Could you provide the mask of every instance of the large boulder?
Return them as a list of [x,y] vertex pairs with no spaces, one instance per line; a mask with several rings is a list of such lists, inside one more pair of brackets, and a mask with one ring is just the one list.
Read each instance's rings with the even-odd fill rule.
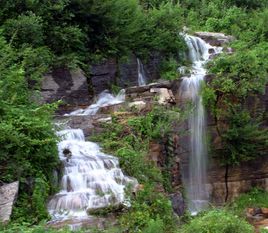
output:
[[0,187],[0,222],[5,223],[9,222],[13,207],[14,204],[18,194],[19,185],[19,181],[4,185]]

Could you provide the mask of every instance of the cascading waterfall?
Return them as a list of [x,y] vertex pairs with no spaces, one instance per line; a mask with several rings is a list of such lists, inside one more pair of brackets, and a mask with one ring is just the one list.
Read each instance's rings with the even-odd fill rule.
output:
[[207,154],[206,131],[206,116],[200,93],[201,88],[206,72],[204,65],[209,59],[211,50],[214,54],[221,53],[222,48],[211,46],[201,39],[195,36],[185,35],[185,40],[188,47],[189,53],[188,52],[189,59],[192,63],[192,69],[190,77],[183,77],[180,89],[180,95],[183,100],[190,100],[194,106],[188,121],[190,134],[190,146],[189,169],[183,174],[183,178],[186,189],[188,201],[188,207],[193,215],[205,208],[208,205],[209,197],[208,191],[206,186],[207,180]]
[[101,107],[110,106],[108,105],[113,105],[121,103],[125,101],[125,90],[123,89],[115,96],[113,95],[106,90],[100,93],[96,102],[85,109],[79,109],[72,112],[68,114],[64,114],[67,116],[78,115],[95,115]]
[[[76,219],[81,220],[88,217],[88,212],[95,209],[122,204],[127,204],[124,193],[126,187],[134,187],[138,184],[135,179],[125,176],[119,166],[119,162],[117,158],[101,152],[99,147],[96,143],[85,141],[85,137],[81,129],[67,129],[57,132],[58,136],[62,139],[58,144],[59,157],[63,164],[64,169],[61,184],[61,190],[48,202],[48,209],[53,221],[61,221],[71,219]],[[102,107],[122,103],[125,99],[125,91],[121,90],[117,96],[113,96],[107,91],[102,92],[98,97],[97,102],[84,109],[80,109],[70,113],[66,116],[81,115],[95,115],[101,106]]]
[[53,220],[61,220],[73,218],[83,218],[88,216],[87,210],[105,207],[111,205],[116,205],[124,202],[124,191],[125,187],[131,184],[134,186],[138,183],[135,180],[124,175],[119,167],[118,159],[110,155],[105,154],[100,151],[100,147],[95,143],[86,141],[82,129],[67,129],[58,132],[58,135],[63,139],[58,144],[59,157],[63,164],[64,168],[60,192],[55,195],[48,203],[48,208]]
[[138,58],[137,58],[138,74],[138,85],[141,86],[147,85],[146,84],[147,80],[145,72],[144,67],[140,59]]

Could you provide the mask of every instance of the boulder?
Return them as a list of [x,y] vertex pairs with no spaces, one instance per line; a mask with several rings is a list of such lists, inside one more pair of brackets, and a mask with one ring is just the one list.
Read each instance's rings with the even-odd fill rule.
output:
[[9,222],[13,207],[14,204],[16,200],[18,193],[19,186],[19,182],[17,181],[12,183],[4,185],[0,187],[0,222],[5,223]]
[[157,96],[158,98],[158,103],[161,105],[165,105],[170,103],[172,103],[170,104],[175,103],[175,98],[171,90],[169,90],[166,88],[152,88],[151,87],[150,92],[155,93],[157,93],[156,97]]

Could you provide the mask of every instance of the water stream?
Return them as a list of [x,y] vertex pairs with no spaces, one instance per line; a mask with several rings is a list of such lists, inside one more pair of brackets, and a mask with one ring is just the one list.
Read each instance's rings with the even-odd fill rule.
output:
[[138,78],[138,84],[139,86],[143,86],[146,85],[147,81],[147,76],[146,78],[145,70],[143,64],[139,58],[137,58]]
[[87,210],[94,209],[118,204],[124,202],[124,190],[129,183],[135,185],[135,180],[124,175],[119,167],[119,163],[117,158],[106,154],[100,151],[100,147],[95,143],[86,141],[82,129],[67,129],[58,132],[58,135],[63,139],[58,144],[59,157],[63,164],[64,168],[60,192],[53,197],[48,204],[48,209],[53,219],[78,218],[88,217]]
[[188,122],[190,134],[189,139],[190,146],[189,169],[183,172],[183,179],[187,194],[188,204],[188,208],[193,215],[204,209],[208,205],[209,195],[206,184],[207,184],[207,150],[206,115],[202,100],[200,93],[206,73],[205,65],[209,58],[211,53],[216,54],[221,52],[222,48],[211,46],[201,39],[195,36],[185,35],[185,40],[188,47],[188,57],[192,64],[192,70],[190,76],[181,78],[183,79],[180,88],[180,95],[183,100],[190,100],[193,106],[193,109],[190,115]]
[[115,105],[121,103],[125,101],[125,91],[123,88],[116,96],[112,95],[108,90],[105,90],[98,95],[97,101],[93,104],[89,106],[85,109],[79,109],[72,112],[68,114],[64,114],[67,116],[78,115],[95,115],[101,107],[109,106],[111,105]]
[[[135,179],[125,176],[119,166],[119,160],[115,157],[101,152],[101,148],[95,143],[85,140],[84,132],[80,129],[64,129],[56,133],[62,139],[58,144],[59,157],[63,165],[63,175],[61,181],[61,190],[55,195],[51,199],[48,204],[48,209],[53,221],[62,221],[70,219],[75,219],[80,220],[88,218],[88,211],[112,205],[113,206],[121,204],[128,204],[125,199],[125,188],[131,186],[135,187],[138,183]],[[96,103],[83,110],[79,109],[69,114],[69,117],[76,115],[95,115],[100,107],[116,104],[120,103],[124,101],[124,91],[115,97],[106,91],[100,94]]]

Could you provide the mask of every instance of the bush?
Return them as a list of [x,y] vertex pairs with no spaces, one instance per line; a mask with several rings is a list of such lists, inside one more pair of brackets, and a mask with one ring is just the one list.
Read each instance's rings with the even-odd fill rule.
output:
[[10,19],[6,21],[3,27],[4,27],[4,31],[7,38],[11,40],[13,44],[17,47],[19,47],[24,44],[28,44],[34,47],[35,47],[39,46],[43,44],[44,36],[43,31],[42,18],[38,16],[31,12],[27,13],[29,14],[19,15],[17,19]]
[[183,228],[179,230],[179,233],[233,233],[252,233],[253,231],[253,227],[244,220],[239,218],[238,216],[231,214],[231,213],[224,210],[211,210],[203,215],[195,218],[188,224],[184,226],[183,227]]

